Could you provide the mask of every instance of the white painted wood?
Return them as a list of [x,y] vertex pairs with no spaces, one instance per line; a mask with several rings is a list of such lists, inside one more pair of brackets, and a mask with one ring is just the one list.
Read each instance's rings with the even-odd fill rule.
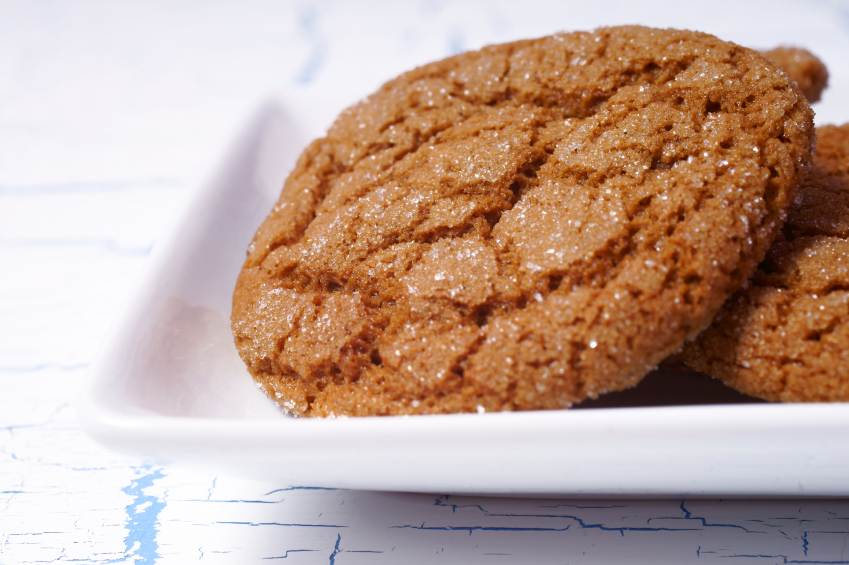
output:
[[689,6],[662,2],[547,3],[543,2],[374,3],[32,2],[2,0],[0,14],[0,563],[249,563],[281,560],[286,563],[605,563],[618,562],[849,563],[849,502],[842,500],[727,500],[591,501],[502,499],[306,489],[218,477],[172,467],[158,467],[105,450],[80,431],[75,411],[80,383],[118,308],[144,267],[148,250],[194,187],[214,168],[217,157],[258,102],[274,91],[290,104],[306,137],[317,136],[339,110],[402,70],[458,50],[558,30],[630,22],[700,28],[730,39],[766,47],[785,42],[805,45],[823,57],[832,71],[831,88],[817,108],[818,123],[847,120],[849,12],[841,3],[747,3],[724,1]]

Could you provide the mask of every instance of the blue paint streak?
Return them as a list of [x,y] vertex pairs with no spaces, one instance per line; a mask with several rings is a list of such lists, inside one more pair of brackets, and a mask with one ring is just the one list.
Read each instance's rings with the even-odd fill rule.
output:
[[214,477],[212,483],[208,491],[208,495],[206,501],[209,501],[211,497],[212,493],[212,492],[216,486],[217,481],[217,477]]
[[801,519],[794,517],[773,517],[775,518],[771,518],[771,520],[787,520],[792,521],[797,523],[812,522],[815,520],[807,519]]
[[392,526],[391,529],[413,529],[422,530],[445,531],[468,531],[470,536],[473,531],[504,531],[527,532],[531,531],[550,532],[560,532],[568,530],[572,526],[567,526],[563,528],[520,527],[502,527],[470,526],[434,526],[428,527],[423,524],[420,526],[407,525],[397,526]]
[[339,525],[307,524],[295,523],[281,523],[265,522],[261,523],[245,522],[217,521],[216,524],[245,525],[254,527],[257,526],[272,526],[295,527],[304,527],[327,528],[346,528],[349,526]]
[[318,22],[318,12],[315,7],[311,5],[299,14],[299,26],[303,34],[311,41],[312,45],[310,52],[305,62],[295,77],[295,83],[305,85],[313,82],[315,78],[325,61],[326,49],[325,41],[321,37],[318,31],[317,20]]
[[[452,513],[456,512],[457,508],[477,508],[483,513],[488,514],[480,505],[462,505],[446,504],[443,500],[443,496],[435,500],[435,506],[448,507],[452,508]],[[447,494],[444,498],[446,500],[451,496]]]
[[808,548],[807,533],[809,532],[804,532],[802,537],[804,554],[806,557],[808,554]]
[[849,564],[849,561],[844,560],[838,561],[828,561],[816,560],[812,561],[808,560],[789,560],[786,556],[782,555],[745,554],[737,554],[733,555],[729,555],[717,556],[723,558],[767,558],[772,559],[781,558],[783,564],[787,565],[790,564],[808,564],[815,565],[813,564],[830,565],[845,565]]
[[455,55],[461,53],[465,51],[464,37],[462,32],[455,30],[449,34],[448,41],[448,50],[450,55]]
[[558,505],[541,505],[537,507],[542,508],[554,508],[567,507],[581,509],[599,509],[622,508],[627,508],[629,505],[616,505],[594,506],[584,506],[573,504],[560,504]]
[[287,550],[283,556],[267,557],[261,558],[264,560],[271,560],[284,559],[288,558],[290,553],[309,552],[316,552],[320,550],[304,549],[300,549],[298,550]]
[[288,487],[284,488],[276,489],[265,494],[264,496],[268,496],[279,492],[283,492],[301,490],[324,490],[328,491],[343,490],[348,490],[346,489],[331,488],[321,487],[313,487],[297,486],[292,487]]
[[[37,427],[44,424],[21,424],[19,425],[12,425],[0,427],[0,430],[6,431],[13,435],[15,430],[22,429],[32,428]],[[13,453],[12,455],[13,458],[17,459]]]
[[838,561],[825,561],[817,560],[813,561],[805,560],[789,560],[786,556],[780,555],[743,554],[731,555],[719,556],[722,558],[771,558],[769,559],[781,558],[784,564],[808,564],[815,565],[813,564],[830,565],[844,565],[849,564],[849,561],[844,560]]
[[[528,517],[551,518],[571,518],[578,519],[573,516],[556,514],[557,515],[543,514],[502,514],[492,513],[482,508],[482,506],[473,504],[465,505],[446,504],[445,501],[452,495],[446,495],[436,499],[435,506],[448,507],[452,508],[452,513],[456,512],[457,508],[478,508],[485,516],[498,517]],[[571,504],[560,504],[558,505],[540,505],[539,508],[550,508],[571,507],[579,509],[598,509],[621,508],[625,508],[629,505],[590,506],[583,506]]]
[[748,554],[747,554],[737,554],[733,555],[729,555],[720,556],[718,557],[725,558],[769,558],[773,559],[778,558],[783,558],[785,564],[787,563],[787,559],[785,556],[777,555]]
[[689,531],[697,531],[699,528],[679,528],[657,527],[631,527],[611,528],[599,525],[587,524],[580,518],[576,516],[566,515],[550,515],[540,517],[565,518],[570,518],[576,520],[580,524],[582,528],[598,528],[610,531]]
[[[448,507],[452,508],[452,514],[459,508],[463,508],[467,507],[478,508],[486,517],[533,518],[547,518],[570,519],[576,521],[582,529],[598,529],[604,531],[614,531],[619,532],[623,537],[625,531],[649,532],[662,531],[697,531],[697,528],[662,528],[640,527],[609,527],[598,524],[588,524],[578,517],[573,515],[563,514],[534,514],[492,513],[484,509],[479,505],[457,505],[445,504],[442,500],[442,498],[446,499],[450,496],[446,496],[436,499],[436,506]],[[569,527],[563,529],[549,528],[539,528],[538,531],[563,531]],[[516,528],[515,531],[531,530],[535,530],[532,528]],[[464,531],[468,530],[468,527],[457,527],[456,529]],[[436,527],[427,529],[449,529]],[[485,529],[500,529],[498,528],[482,528]],[[570,505],[557,505],[560,506],[572,506]],[[424,523],[421,528],[424,529]]]
[[[160,468],[150,472],[151,465],[145,465],[137,469],[146,472],[121,491],[135,498],[132,503],[126,506],[127,526],[129,533],[125,539],[125,554],[121,559],[109,561],[109,563],[124,561],[129,557],[137,557],[136,564],[146,564],[153,565],[160,556],[156,539],[158,515],[166,503],[153,496],[145,495],[143,491],[152,485],[154,481],[165,476]],[[135,509],[146,503],[150,504],[140,512]]]
[[842,561],[796,561],[794,560],[789,562],[785,556],[784,561],[786,563],[802,563],[806,564],[810,563],[812,564],[835,565],[846,565],[849,561],[844,560]]
[[200,502],[223,503],[255,504],[278,504],[283,501],[272,501],[232,499],[224,500],[226,499],[215,499],[207,498],[205,499],[182,499],[186,502]]
[[335,557],[340,551],[341,534],[337,534],[337,538],[334,550],[329,557],[329,561],[330,565],[335,565]]
[[759,532],[752,532],[741,526],[733,524],[711,523],[707,523],[706,519],[701,517],[693,517],[690,511],[685,508],[683,500],[680,505],[680,507],[685,517],[667,517],[651,518],[646,522],[649,523],[654,519],[671,520],[695,520],[700,522],[702,526],[707,527],[733,528],[740,529],[748,533],[761,533]]
[[279,504],[281,501],[273,501],[251,500],[231,500],[207,499],[207,501],[212,502],[221,503],[260,504]]
[[326,49],[323,43],[317,43],[311,50],[307,59],[295,78],[296,84],[306,85],[314,81],[325,60]]

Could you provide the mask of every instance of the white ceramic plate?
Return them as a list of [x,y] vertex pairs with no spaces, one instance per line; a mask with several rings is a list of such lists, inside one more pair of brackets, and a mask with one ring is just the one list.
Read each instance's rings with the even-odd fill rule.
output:
[[422,492],[590,496],[810,496],[849,495],[849,404],[768,405],[754,404],[612,408],[540,412],[318,420],[287,418],[256,388],[236,352],[229,328],[231,293],[253,232],[271,207],[302,143],[284,109],[270,103],[259,112],[214,180],[198,192],[176,229],[155,250],[147,273],[94,364],[80,404],[82,424],[95,438],[115,449],[155,461],[190,464],[211,472],[272,480],[294,485]]

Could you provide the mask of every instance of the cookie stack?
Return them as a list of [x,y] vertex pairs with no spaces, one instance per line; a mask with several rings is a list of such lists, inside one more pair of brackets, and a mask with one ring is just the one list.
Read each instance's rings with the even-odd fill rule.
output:
[[[826,204],[831,216],[810,211],[805,202],[824,202],[840,192],[848,161],[837,156],[827,169],[822,147],[806,180],[814,144],[813,112],[797,83],[761,54],[698,32],[620,26],[494,46],[427,65],[400,76],[340,115],[327,134],[305,149],[272,212],[256,232],[234,294],[232,324],[237,347],[255,380],[285,409],[301,416],[381,415],[560,408],[637,384],[656,364],[704,331],[732,295],[715,325],[684,349],[685,361],[747,391],[798,389],[771,369],[806,362],[813,353],[763,355],[740,336],[767,343],[767,330],[793,341],[803,334],[834,356],[831,339],[845,301],[837,272],[801,279],[842,254],[842,210]],[[745,367],[737,352],[769,360],[769,377],[742,377],[727,367]],[[845,390],[829,356],[819,388]],[[798,322],[789,312],[815,287],[814,310]],[[780,317],[751,330],[743,322],[758,318],[762,302]],[[809,94],[819,88],[813,67],[800,59],[797,72],[812,77]],[[750,360],[752,375],[765,369]],[[807,256],[803,269],[790,263]]]

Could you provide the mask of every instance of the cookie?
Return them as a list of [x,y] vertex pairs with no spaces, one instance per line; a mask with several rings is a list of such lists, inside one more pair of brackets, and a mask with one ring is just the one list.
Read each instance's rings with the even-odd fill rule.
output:
[[742,393],[772,401],[849,401],[849,128],[848,124],[839,127],[827,126],[817,128],[817,151],[813,158],[813,168],[800,186],[784,227],[748,286],[729,301],[708,330],[684,348],[682,357],[689,366],[718,378]]
[[797,83],[809,102],[813,103],[819,101],[822,91],[826,88],[828,80],[828,72],[824,64],[814,55],[807,50],[795,47],[782,46],[762,53],[787,73]]
[[[818,102],[820,95],[827,85],[828,72],[824,64],[814,55],[808,51],[800,48],[783,46],[769,51],[760,51],[764,55],[786,72],[797,84],[803,92],[810,103]],[[693,370],[679,356],[679,351],[660,364],[660,368],[682,373]]]
[[279,200],[256,234],[234,293],[232,325],[238,350],[260,387],[295,415],[322,416],[470,412],[558,408],[636,384],[653,366],[707,325],[725,300],[747,280],[769,247],[806,167],[813,138],[812,111],[794,83],[758,53],[701,33],[619,26],[493,46],[433,63],[403,74],[340,115],[324,137],[308,145],[285,184]]

